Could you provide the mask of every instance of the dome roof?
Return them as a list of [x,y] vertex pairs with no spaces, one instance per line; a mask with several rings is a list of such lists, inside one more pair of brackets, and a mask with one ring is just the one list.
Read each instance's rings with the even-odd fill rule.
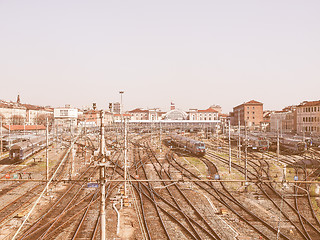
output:
[[165,120],[186,120],[188,116],[188,114],[187,113],[183,111],[178,109],[173,109],[175,110],[172,110],[166,113],[164,117]]

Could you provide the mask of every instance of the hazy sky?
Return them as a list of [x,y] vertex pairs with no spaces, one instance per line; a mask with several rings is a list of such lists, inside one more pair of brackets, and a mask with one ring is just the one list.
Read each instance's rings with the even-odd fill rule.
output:
[[138,107],[159,107],[167,111],[171,101],[175,102],[177,107],[182,109],[197,108],[203,109],[212,104],[220,104],[225,112],[231,111],[234,106],[253,99],[263,102],[265,109],[280,109],[288,105],[297,104],[304,100],[320,100],[320,0],[299,0],[229,1],[147,0],[143,1],[135,0],[86,0],[57,0],[47,1],[19,0],[0,0],[0,77],[1,81],[0,100],[15,100],[19,92],[23,102],[42,105],[61,106],[67,103],[79,107],[96,102],[99,108],[107,108],[109,102],[120,101],[119,90],[124,90],[123,100],[126,111]]

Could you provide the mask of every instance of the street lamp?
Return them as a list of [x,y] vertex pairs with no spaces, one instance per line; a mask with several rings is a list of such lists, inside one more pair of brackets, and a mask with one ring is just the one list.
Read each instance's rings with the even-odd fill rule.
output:
[[121,97],[120,108],[121,122],[122,120],[122,111],[123,107],[122,102],[122,96],[124,92],[125,91],[119,91],[120,97]]
[[125,91],[119,91],[120,97],[121,95],[120,110],[121,120],[121,124],[124,123],[124,181],[124,195],[127,196],[127,132],[125,119],[123,119],[122,108],[123,110],[122,96],[124,92]]

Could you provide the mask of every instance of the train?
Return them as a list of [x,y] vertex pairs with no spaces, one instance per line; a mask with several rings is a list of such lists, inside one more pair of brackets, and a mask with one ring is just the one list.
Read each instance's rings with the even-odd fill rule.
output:
[[307,150],[307,146],[306,142],[302,141],[298,139],[282,138],[279,139],[280,146],[280,150],[285,153],[297,154],[301,154],[305,152]]
[[244,142],[245,148],[246,146],[249,151],[268,151],[269,149],[269,141],[267,139],[259,137],[253,136],[247,136],[247,138]]
[[[244,135],[246,134],[240,134],[241,147],[242,147],[243,151],[246,147],[248,151],[268,151],[270,146],[269,140],[267,138],[250,134]],[[236,133],[230,135],[233,144],[237,144],[237,143],[239,139],[239,135]]]
[[170,144],[178,147],[183,148],[190,152],[192,154],[198,156],[204,156],[206,152],[205,143],[183,136],[179,135],[172,135],[170,139]]
[[315,149],[320,150],[320,138],[315,138],[311,140],[311,144],[309,145],[313,148],[317,148]]
[[[30,138],[25,140],[25,141],[14,144],[13,144],[9,150],[9,159],[17,162],[22,161],[29,157],[38,152],[46,147],[46,137],[44,136],[38,136],[36,137]],[[52,143],[50,139],[49,144]]]
[[[280,152],[283,154],[303,154],[307,149],[307,143],[304,141],[296,138],[284,137],[279,137],[279,144]],[[270,141],[270,150],[275,151],[277,150],[277,141],[278,141],[276,136],[271,136],[269,137]]]

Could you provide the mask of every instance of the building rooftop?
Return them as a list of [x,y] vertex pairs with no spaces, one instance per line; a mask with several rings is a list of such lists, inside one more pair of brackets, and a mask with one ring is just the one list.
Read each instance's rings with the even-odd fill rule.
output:
[[3,127],[7,130],[9,130],[9,126],[10,127],[10,131],[20,131],[24,130],[28,131],[37,130],[44,130],[47,128],[43,125],[9,125],[11,126],[7,125],[3,125]]
[[308,106],[319,106],[320,104],[320,100],[316,101],[305,101],[298,105],[297,107]]
[[246,102],[235,107],[233,108],[237,108],[245,105],[263,105],[263,103],[253,100],[249,100],[251,101]]
[[133,113],[142,113],[140,112],[144,113],[148,113],[150,111],[139,108],[137,108],[128,112]]
[[209,107],[208,109],[204,110],[198,110],[198,112],[200,112],[203,113],[201,112],[206,113],[208,112],[213,113],[218,113],[218,111],[213,109],[214,108]]

